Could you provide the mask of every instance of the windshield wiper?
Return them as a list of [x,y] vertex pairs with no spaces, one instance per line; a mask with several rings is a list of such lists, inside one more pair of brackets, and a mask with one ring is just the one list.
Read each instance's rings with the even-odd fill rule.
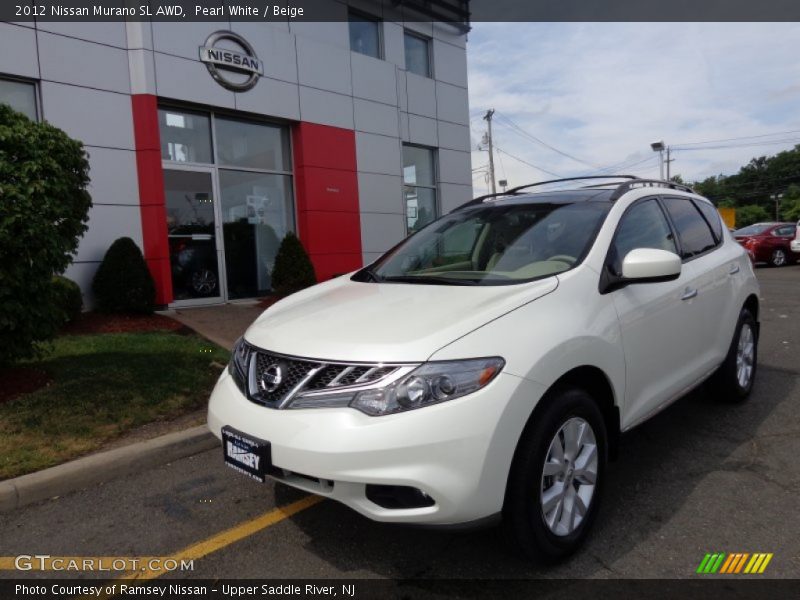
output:
[[479,281],[474,279],[457,279],[445,277],[425,276],[417,276],[405,275],[403,276],[390,276],[384,277],[379,281],[384,282],[411,283],[414,284],[452,285],[462,285],[471,286],[478,285]]

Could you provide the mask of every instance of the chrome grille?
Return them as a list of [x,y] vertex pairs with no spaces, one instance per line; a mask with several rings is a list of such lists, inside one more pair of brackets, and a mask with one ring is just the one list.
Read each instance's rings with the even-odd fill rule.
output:
[[[341,388],[373,384],[396,372],[402,365],[395,365],[332,363],[286,356],[266,351],[247,344],[243,344],[247,349],[243,351],[248,365],[248,399],[272,408],[281,408],[296,395],[302,392],[310,392],[335,391]],[[279,381],[275,380],[279,373]]]

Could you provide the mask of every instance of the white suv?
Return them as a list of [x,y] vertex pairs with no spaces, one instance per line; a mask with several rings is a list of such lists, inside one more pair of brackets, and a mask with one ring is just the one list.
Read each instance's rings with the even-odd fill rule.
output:
[[731,402],[748,396],[756,374],[759,287],[746,251],[732,239],[712,204],[680,184],[632,178],[585,188],[529,193],[522,188],[472,201],[415,233],[368,267],[302,291],[274,304],[246,331],[210,398],[209,429],[223,441],[225,463],[262,482],[267,477],[344,503],[371,519],[390,522],[448,525],[482,522],[501,515],[510,538],[532,557],[553,560],[565,556],[582,542],[597,512],[608,457],[615,454],[619,434],[639,424],[713,375],[715,392]]

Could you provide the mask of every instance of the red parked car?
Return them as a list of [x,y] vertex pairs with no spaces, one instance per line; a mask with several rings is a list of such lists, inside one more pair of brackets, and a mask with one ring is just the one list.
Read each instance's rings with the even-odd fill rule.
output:
[[796,227],[794,223],[760,223],[748,226],[734,231],[733,235],[737,241],[746,248],[754,262],[766,262],[773,266],[778,267],[794,262],[798,259],[798,255],[790,251],[790,244],[796,233]]

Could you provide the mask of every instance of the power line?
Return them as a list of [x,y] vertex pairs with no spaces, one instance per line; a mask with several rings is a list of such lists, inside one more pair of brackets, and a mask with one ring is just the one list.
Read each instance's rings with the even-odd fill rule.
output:
[[516,160],[521,163],[545,173],[555,177],[560,178],[563,176],[548,170],[529,162],[502,149],[495,145],[495,150],[499,153],[503,153],[511,158]]
[[777,132],[768,134],[764,134],[752,136],[747,136],[731,138],[684,143],[672,145],[673,148],[682,146],[699,145],[713,143],[717,143],[733,141],[756,139],[768,137],[773,137],[779,135],[785,135],[789,134],[800,133],[800,130],[791,130],[789,131]]
[[[595,169],[599,167],[593,164],[561,150],[544,141],[536,136],[524,130],[508,117],[503,114],[497,115],[502,119],[501,124],[503,124],[519,134],[559,154],[572,160]],[[502,123],[503,120],[507,123]]]
[[758,142],[753,142],[737,144],[726,144],[714,146],[707,146],[688,148],[677,148],[672,145],[672,150],[682,152],[703,151],[724,149],[753,147],[777,144],[795,144],[800,143],[800,138],[790,138],[788,139],[774,140]]

